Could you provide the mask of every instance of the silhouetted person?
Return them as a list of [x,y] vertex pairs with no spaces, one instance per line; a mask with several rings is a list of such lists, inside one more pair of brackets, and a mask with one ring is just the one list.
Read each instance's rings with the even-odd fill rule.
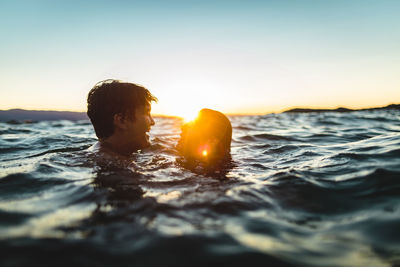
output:
[[193,121],[183,125],[182,130],[181,137],[178,143],[177,148],[179,152],[186,160],[189,165],[194,166],[200,164],[206,167],[211,167],[213,168],[229,160],[230,160],[230,148],[232,136],[232,127],[228,118],[220,112],[209,109],[202,109],[199,113],[198,117]]
[[98,83],[90,90],[87,100],[87,113],[93,125],[98,141],[92,148],[110,155],[115,156],[121,155],[128,156],[134,151],[150,146],[149,138],[147,134],[154,122],[151,116],[151,102],[158,100],[146,88],[132,83],[123,82],[116,80],[106,80]]

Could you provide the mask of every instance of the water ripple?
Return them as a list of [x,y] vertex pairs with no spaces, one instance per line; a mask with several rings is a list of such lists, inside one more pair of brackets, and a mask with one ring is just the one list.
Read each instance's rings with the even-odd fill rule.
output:
[[55,264],[61,262],[71,265],[125,266],[127,262],[145,266],[226,264],[260,266],[271,265],[304,266],[359,266],[363,265],[386,266],[400,264],[400,238],[396,231],[400,222],[400,112],[394,110],[373,112],[273,114],[261,116],[229,116],[233,126],[232,161],[219,173],[192,171],[184,166],[175,149],[179,136],[182,120],[177,118],[156,118],[156,123],[151,132],[152,147],[134,154],[129,162],[100,159],[86,150],[96,139],[89,121],[61,121],[14,125],[0,123],[0,248],[3,252],[2,261],[7,266]]

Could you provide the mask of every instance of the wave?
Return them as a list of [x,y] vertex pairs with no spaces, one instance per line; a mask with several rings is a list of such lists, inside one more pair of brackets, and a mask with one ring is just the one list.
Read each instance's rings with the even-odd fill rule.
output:
[[18,173],[14,174],[10,174],[0,179],[0,199],[3,200],[18,199],[26,197],[29,195],[37,194],[44,191],[49,190],[53,188],[58,185],[63,185],[70,182],[68,180],[60,178],[55,179],[51,178],[42,178],[36,177],[30,173]]
[[73,122],[61,121],[14,125],[2,124],[0,143],[0,218],[0,248],[4,255],[1,262],[11,265],[48,264],[82,265],[87,264],[125,266],[126,262],[147,265],[211,264],[247,264],[253,266],[268,264],[316,265],[346,266],[368,260],[371,265],[395,265],[399,252],[397,248],[400,241],[396,234],[400,204],[400,174],[399,111],[382,110],[370,112],[277,114],[262,116],[232,116],[233,134],[231,153],[232,160],[218,175],[191,169],[180,163],[175,147],[178,140],[182,121],[170,118],[159,118],[150,133],[153,146],[133,154],[130,160],[116,161],[99,157],[86,150],[96,139],[89,121]]
[[240,137],[241,140],[246,141],[257,141],[261,140],[274,141],[296,141],[296,139],[289,137],[277,135],[267,134],[264,133],[262,134],[247,135]]

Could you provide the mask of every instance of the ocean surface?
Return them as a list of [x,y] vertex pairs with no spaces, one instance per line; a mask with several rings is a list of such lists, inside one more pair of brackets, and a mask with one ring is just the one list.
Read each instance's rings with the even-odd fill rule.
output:
[[178,118],[155,118],[156,123],[151,132],[152,147],[133,154],[129,161],[115,162],[100,158],[88,149],[96,140],[90,121],[47,121],[25,124],[0,124],[0,266],[268,266],[400,266],[400,110],[379,110],[375,111],[271,114],[260,116],[230,116],[233,127],[232,162],[223,170],[211,173],[188,170],[181,165],[175,147],[179,137],[182,120]]

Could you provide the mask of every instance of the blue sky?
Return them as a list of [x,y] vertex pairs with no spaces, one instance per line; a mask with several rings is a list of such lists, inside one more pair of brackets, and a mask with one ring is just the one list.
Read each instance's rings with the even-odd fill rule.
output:
[[325,0],[303,1],[80,1],[0,1],[0,82],[0,109],[15,108],[71,110],[85,110],[86,94],[97,81],[109,78],[121,79],[144,85],[159,98],[159,104],[153,106],[154,113],[178,115],[205,107],[212,108],[231,113],[266,113],[296,106],[319,107],[361,107],[378,106],[400,102],[400,1],[329,1]]

